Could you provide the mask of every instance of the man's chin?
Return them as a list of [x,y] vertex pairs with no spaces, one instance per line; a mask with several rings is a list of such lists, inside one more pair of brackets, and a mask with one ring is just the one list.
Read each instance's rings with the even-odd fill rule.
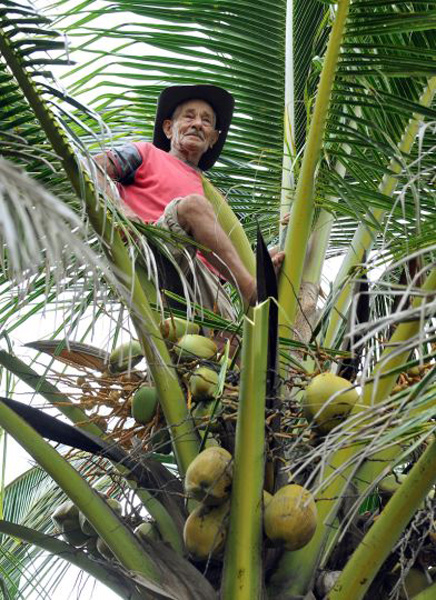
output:
[[184,143],[183,144],[183,148],[190,152],[198,152],[202,150],[203,150],[203,154],[206,150],[204,147],[204,142],[198,138],[193,138],[189,139],[185,139]]

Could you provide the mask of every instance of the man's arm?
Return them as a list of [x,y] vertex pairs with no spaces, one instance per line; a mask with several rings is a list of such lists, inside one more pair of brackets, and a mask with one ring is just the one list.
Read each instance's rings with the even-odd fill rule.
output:
[[138,219],[136,214],[125,204],[120,195],[113,182],[118,182],[124,184],[128,184],[133,182],[136,170],[141,165],[142,159],[137,149],[133,144],[129,143],[117,150],[109,150],[95,156],[94,160],[97,166],[97,180],[100,190],[112,200],[112,201],[125,216],[132,220]]

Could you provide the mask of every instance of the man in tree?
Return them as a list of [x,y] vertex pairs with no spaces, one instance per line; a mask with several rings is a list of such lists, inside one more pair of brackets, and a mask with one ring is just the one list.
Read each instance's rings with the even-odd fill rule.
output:
[[[202,304],[211,310],[215,305],[223,316],[231,317],[233,310],[215,272],[233,282],[246,302],[253,303],[256,298],[256,283],[241,261],[231,241],[219,224],[211,204],[204,195],[200,173],[213,166],[219,156],[224,144],[232,117],[234,102],[232,95],[224,89],[210,85],[171,86],[162,92],[159,98],[154,131],[153,143],[143,142],[126,144],[121,149],[109,151],[96,157],[96,161],[117,184],[120,195],[130,214],[146,222],[154,223],[171,231],[189,237],[210,251],[201,251],[207,261],[207,267],[198,259],[194,245],[192,253]],[[183,265],[183,253],[174,257],[186,273],[189,264]],[[272,258],[278,267],[284,257],[280,252]]]

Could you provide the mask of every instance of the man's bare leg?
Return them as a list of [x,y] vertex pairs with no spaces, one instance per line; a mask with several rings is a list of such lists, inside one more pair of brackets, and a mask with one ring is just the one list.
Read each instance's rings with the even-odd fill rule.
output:
[[235,282],[246,302],[253,304],[256,299],[256,282],[244,266],[231,241],[219,224],[210,202],[204,196],[193,194],[182,199],[177,206],[179,224],[195,241],[211,250],[211,252],[204,253],[206,258],[226,279]]

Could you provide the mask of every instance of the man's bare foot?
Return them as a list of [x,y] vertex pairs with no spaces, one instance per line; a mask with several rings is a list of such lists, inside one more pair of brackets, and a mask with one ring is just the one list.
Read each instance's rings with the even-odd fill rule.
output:
[[279,251],[277,247],[270,249],[270,254],[272,261],[276,274],[277,276],[283,263],[285,257],[285,253],[283,251]]
[[255,305],[257,301],[257,288],[255,279],[252,279],[243,285],[241,283],[239,286],[240,292],[245,302],[251,306]]
[[[243,285],[241,283],[239,286],[240,292],[246,303],[247,303],[251,306],[255,305],[257,301],[257,289],[256,282],[253,278]],[[285,254],[283,251],[279,251],[277,247],[270,250],[270,254],[275,271],[277,276],[279,272],[284,260]]]

